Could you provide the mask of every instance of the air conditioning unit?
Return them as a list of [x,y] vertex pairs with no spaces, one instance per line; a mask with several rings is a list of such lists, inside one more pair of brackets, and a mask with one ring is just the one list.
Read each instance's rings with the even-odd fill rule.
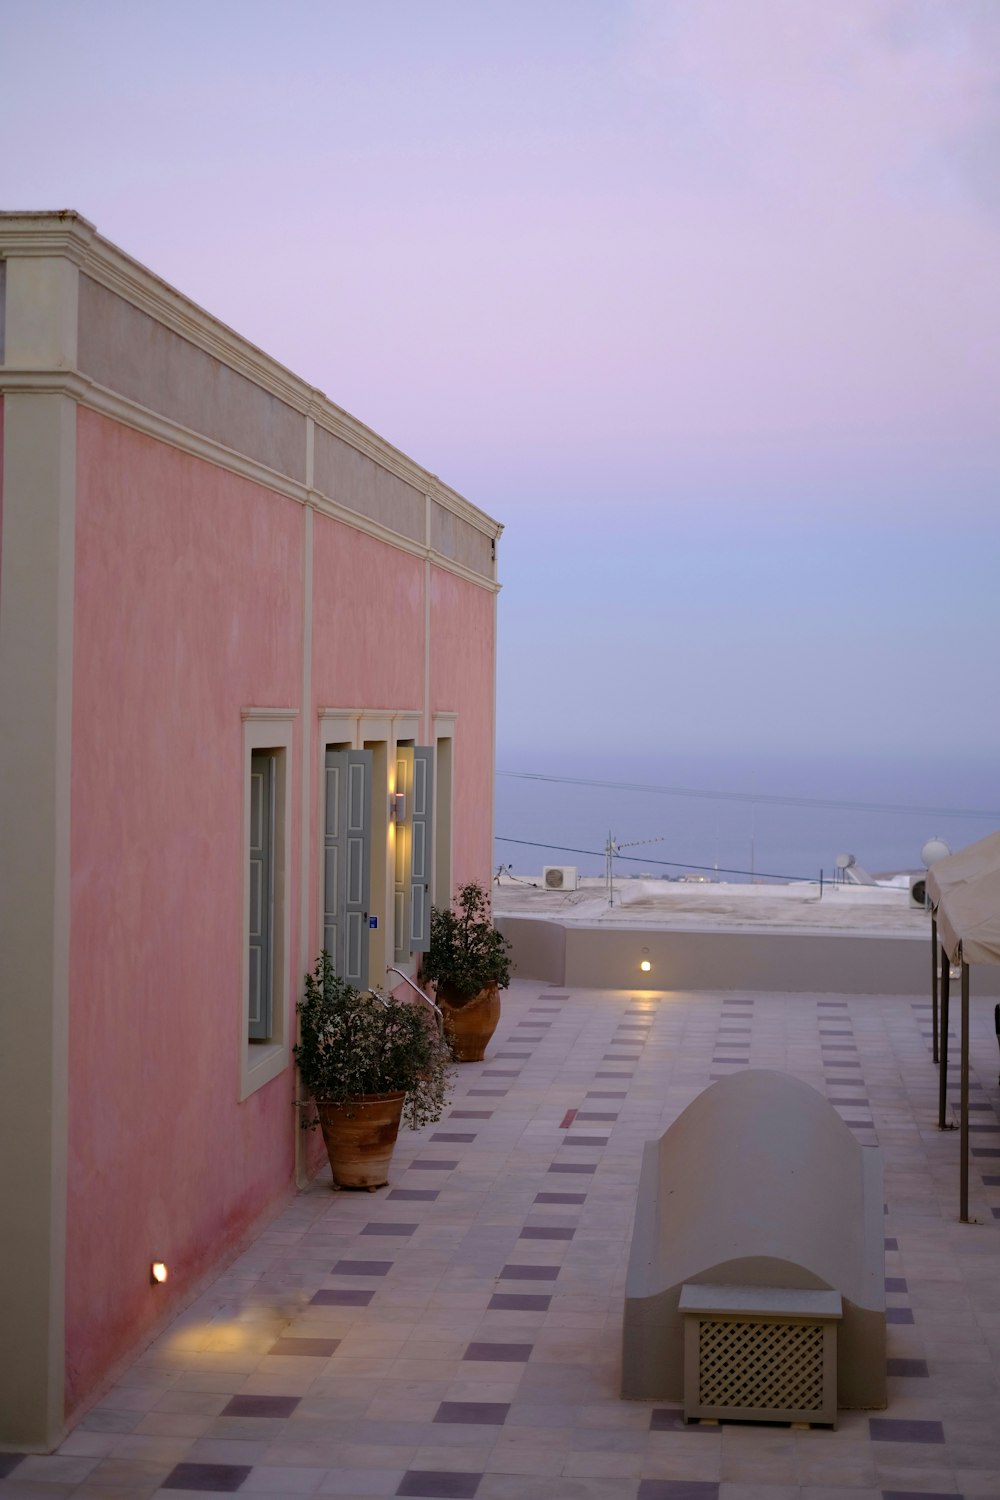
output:
[[542,877],[543,886],[546,890],[561,891],[571,891],[576,890],[578,882],[577,867],[561,866],[543,866]]
[[911,875],[909,884],[910,900],[910,905],[923,910],[927,907],[926,874],[920,875]]

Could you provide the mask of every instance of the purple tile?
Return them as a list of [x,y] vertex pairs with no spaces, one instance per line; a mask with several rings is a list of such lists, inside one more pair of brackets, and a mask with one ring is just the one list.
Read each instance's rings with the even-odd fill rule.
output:
[[583,1204],[586,1200],[586,1193],[578,1193],[540,1192],[535,1195],[534,1202],[538,1204]]
[[522,1020],[517,1023],[517,1029],[522,1028],[542,1029],[551,1027],[552,1023],[549,1021],[536,1021]]
[[531,1343],[509,1343],[476,1341],[469,1343],[463,1356],[463,1361],[502,1362],[526,1362],[530,1357],[533,1347]]
[[485,1078],[517,1078],[519,1075],[519,1070],[509,1070],[487,1069],[480,1075]]
[[518,1061],[530,1060],[532,1054],[528,1052],[499,1052],[495,1054],[495,1060],[520,1060]]
[[310,1300],[310,1305],[351,1306],[368,1306],[375,1294],[373,1290],[353,1289],[344,1289],[328,1290],[324,1289],[316,1292]]
[[991,1207],[991,1216],[995,1219],[1000,1219],[1000,1208],[996,1207]]
[[390,1221],[371,1221],[364,1226],[360,1232],[364,1235],[387,1236],[408,1236],[414,1233],[419,1226],[415,1223],[409,1223]]
[[935,1421],[906,1419],[868,1418],[871,1441],[898,1442],[928,1444],[943,1444],[945,1440],[942,1423]]
[[887,1276],[884,1280],[885,1291],[895,1293],[904,1293],[908,1292],[908,1284],[906,1278],[902,1277]]
[[717,1031],[718,1036],[729,1035],[750,1036],[752,1031],[751,1026],[720,1026]]
[[519,1280],[555,1280],[559,1273],[559,1266],[528,1265],[511,1263],[504,1266],[500,1274],[500,1279]]
[[589,1099],[624,1099],[628,1096],[626,1091],[595,1090],[586,1092],[585,1097]]
[[410,1170],[449,1171],[455,1169],[459,1164],[458,1160],[449,1160],[418,1159],[409,1164]]
[[493,1110],[475,1110],[453,1109],[449,1112],[448,1119],[471,1119],[484,1120],[492,1117]]
[[929,1377],[929,1370],[927,1361],[915,1358],[888,1358],[886,1363],[888,1375],[900,1377]]
[[543,1313],[548,1310],[552,1299],[548,1294],[519,1294],[497,1293],[492,1296],[487,1309],[517,1312],[536,1312]]
[[841,1009],[846,1010],[848,1007],[846,1002],[841,1001],[823,1000],[819,1000],[817,1003],[818,1008],[835,1009]]
[[853,1031],[851,1027],[841,1029],[827,1028],[819,1027],[819,1036],[853,1036]]
[[615,1122],[619,1117],[617,1112],[607,1112],[577,1111],[575,1116],[577,1120],[599,1122]]
[[223,1416],[281,1418],[289,1417],[298,1405],[301,1398],[293,1396],[265,1395],[234,1395],[220,1414]]
[[0,1453],[0,1479],[5,1478],[11,1474],[27,1455],[20,1452],[9,1452],[7,1453]]
[[339,1346],[340,1340],[302,1337],[284,1337],[278,1339],[267,1352],[271,1355],[298,1356],[329,1358]]
[[724,1065],[728,1064],[741,1065],[746,1066],[749,1062],[749,1057],[717,1056],[713,1056],[712,1061],[713,1065],[720,1064]]
[[505,1089],[481,1088],[469,1088],[467,1092],[468,1097],[491,1097],[495,1098],[504,1097],[508,1091]]
[[898,1251],[898,1240],[894,1237],[886,1237],[884,1241],[884,1249],[887,1251]]
[[874,1129],[874,1121],[871,1119],[850,1119],[843,1117],[843,1123],[850,1128],[872,1130]]
[[830,1094],[828,1097],[828,1102],[833,1105],[843,1107],[852,1107],[866,1105],[870,1105],[869,1097],[861,1095],[850,1097],[841,1097]]
[[578,1135],[567,1134],[561,1144],[566,1147],[605,1147],[608,1143],[608,1138],[604,1136]]
[[714,1481],[643,1479],[639,1484],[636,1500],[718,1500],[720,1489],[719,1483]]
[[336,1262],[332,1269],[332,1274],[351,1276],[384,1276],[392,1269],[393,1261],[371,1260],[360,1260],[346,1259]]
[[885,1314],[887,1324],[902,1325],[914,1325],[914,1316],[911,1309],[903,1307],[888,1307]]
[[440,1404],[432,1421],[436,1423],[500,1426],[504,1424],[509,1413],[510,1403],[489,1402],[447,1401]]
[[632,1071],[626,1072],[619,1071],[597,1070],[594,1075],[595,1078],[616,1079],[624,1080],[625,1079],[631,1079],[633,1075]]
[[1000,1158],[1000,1148],[970,1148],[970,1153],[973,1158],[985,1159],[993,1159]]
[[590,1164],[574,1163],[553,1163],[547,1168],[548,1173],[579,1174],[592,1174],[596,1172],[596,1166]]
[[621,1063],[636,1062],[640,1060],[640,1056],[638,1053],[608,1052],[603,1055],[603,1060],[609,1062]]
[[1000,1176],[992,1175],[983,1175],[981,1179],[984,1186],[1000,1186]]
[[427,1497],[427,1500],[473,1500],[483,1476],[481,1472],[418,1470],[407,1470],[395,1492],[397,1496]]
[[860,1062],[848,1060],[842,1060],[830,1058],[824,1059],[824,1066],[828,1069],[832,1068],[855,1069],[860,1069]]
[[391,1190],[387,1196],[388,1200],[403,1201],[434,1201],[439,1195],[438,1190],[396,1188]]
[[464,1132],[436,1131],[430,1137],[431,1142],[462,1143],[470,1143],[476,1140],[476,1132]]
[[521,1230],[519,1238],[529,1240],[570,1240],[574,1237],[575,1231],[572,1227],[555,1227],[527,1226]]
[[233,1493],[237,1491],[251,1472],[251,1465],[239,1465],[188,1462],[177,1464],[162,1482],[163,1489]]

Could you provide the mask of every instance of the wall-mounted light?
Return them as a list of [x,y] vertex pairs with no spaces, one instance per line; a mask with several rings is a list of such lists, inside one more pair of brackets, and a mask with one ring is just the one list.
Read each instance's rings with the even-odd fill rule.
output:
[[652,967],[650,959],[644,959],[640,961],[640,970],[644,973],[649,973]]
[[389,815],[390,821],[394,821],[401,824],[405,819],[405,794],[401,792],[391,793],[389,797]]
[[167,1281],[169,1273],[166,1263],[161,1261],[153,1261],[150,1267],[150,1279],[152,1284],[157,1285],[161,1285]]

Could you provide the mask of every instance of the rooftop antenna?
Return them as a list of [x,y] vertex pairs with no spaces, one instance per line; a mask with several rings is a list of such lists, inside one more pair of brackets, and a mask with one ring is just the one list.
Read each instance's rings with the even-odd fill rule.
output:
[[613,908],[614,902],[613,869],[613,859],[621,850],[642,845],[665,841],[665,836],[659,836],[652,838],[619,843],[614,838],[609,830],[607,843],[605,848],[606,870],[606,885],[609,907]]

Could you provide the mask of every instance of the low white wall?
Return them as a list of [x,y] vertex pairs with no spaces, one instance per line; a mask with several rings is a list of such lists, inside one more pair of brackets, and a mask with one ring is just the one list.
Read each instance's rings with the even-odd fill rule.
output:
[[[571,986],[612,989],[703,990],[857,994],[930,994],[931,981],[930,942],[924,939],[836,934],[826,935],[577,927],[540,918],[498,917],[497,924],[512,944],[516,976]],[[971,992],[975,996],[1000,996],[1000,966],[977,966],[971,973]],[[951,985],[952,1012],[958,1014],[958,983]],[[638,966],[646,958],[653,966],[647,975]]]

